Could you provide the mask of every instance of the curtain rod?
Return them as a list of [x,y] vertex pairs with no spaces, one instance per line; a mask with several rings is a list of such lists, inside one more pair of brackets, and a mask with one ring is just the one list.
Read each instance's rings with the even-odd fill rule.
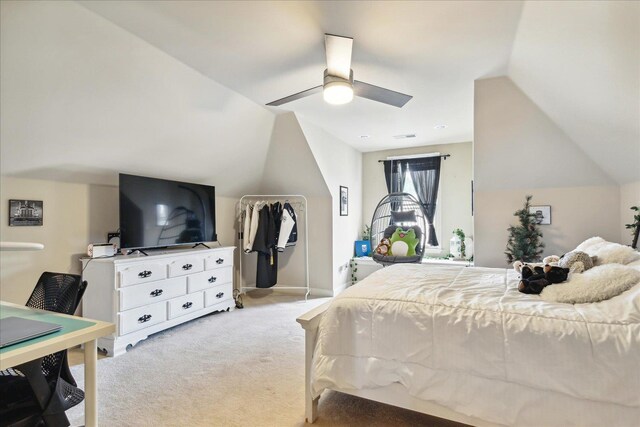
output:
[[[378,160],[378,162],[391,161],[409,160],[411,159],[386,159],[382,160]],[[446,154],[438,156],[445,160],[452,155],[449,154]],[[437,157],[435,156],[423,156],[426,157]],[[418,158],[422,158],[420,157],[415,157]]]

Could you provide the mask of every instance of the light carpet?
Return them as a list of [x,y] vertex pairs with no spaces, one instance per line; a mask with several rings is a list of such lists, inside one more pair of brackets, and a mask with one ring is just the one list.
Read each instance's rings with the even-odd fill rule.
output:
[[[99,423],[103,426],[304,426],[304,331],[294,319],[324,302],[327,298],[315,298],[306,302],[299,296],[274,294],[270,291],[254,291],[250,297],[245,297],[245,309],[209,315],[151,336],[118,358],[101,358],[98,363]],[[335,392],[325,392],[320,400],[318,426],[456,426],[460,424]],[[73,427],[83,425],[84,404],[80,404],[67,412]],[[83,365],[72,366],[72,373],[82,388],[84,377]]]

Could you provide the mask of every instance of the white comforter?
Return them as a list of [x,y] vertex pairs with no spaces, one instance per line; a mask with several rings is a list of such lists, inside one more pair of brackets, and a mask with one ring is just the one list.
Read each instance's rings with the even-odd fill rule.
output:
[[539,296],[522,294],[517,291],[518,275],[512,270],[483,268],[437,267],[425,265],[397,265],[382,269],[337,296],[321,320],[312,369],[312,388],[315,396],[326,388],[355,389],[382,387],[396,382],[402,384],[410,394],[492,422],[513,425],[564,424],[568,422],[583,425],[618,420],[608,427],[640,424],[640,285],[602,303],[573,305],[541,301]]

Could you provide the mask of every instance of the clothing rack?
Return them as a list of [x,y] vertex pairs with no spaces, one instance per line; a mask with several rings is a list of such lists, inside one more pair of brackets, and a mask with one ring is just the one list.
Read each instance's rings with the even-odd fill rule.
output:
[[[309,243],[308,234],[307,207],[308,206],[306,197],[302,195],[243,195],[238,204],[238,221],[239,227],[238,238],[240,251],[239,262],[239,269],[240,273],[238,290],[241,294],[253,290],[259,289],[306,290],[305,295],[305,302],[310,294],[309,275],[309,264],[308,247]],[[277,284],[270,288],[258,288],[254,286],[244,286],[243,269],[243,264],[242,259],[245,254],[242,249],[244,241],[242,216],[247,204],[251,204],[260,201],[273,202],[288,203],[295,209],[297,222],[300,223],[299,218],[302,218],[304,222],[304,249],[305,271],[305,286],[280,286]],[[298,235],[298,241],[300,241],[300,235]],[[300,226],[297,231],[300,232]]]

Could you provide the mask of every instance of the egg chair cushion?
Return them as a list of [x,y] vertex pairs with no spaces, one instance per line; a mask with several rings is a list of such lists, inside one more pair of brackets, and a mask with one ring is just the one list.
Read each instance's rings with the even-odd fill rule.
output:
[[414,210],[410,210],[408,211],[391,211],[391,224],[408,223],[417,223],[416,215]]

